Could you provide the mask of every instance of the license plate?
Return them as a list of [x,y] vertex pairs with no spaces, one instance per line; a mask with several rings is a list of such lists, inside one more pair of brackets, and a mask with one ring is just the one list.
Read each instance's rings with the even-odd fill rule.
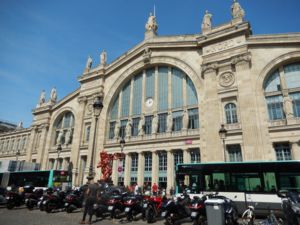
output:
[[191,215],[191,217],[195,218],[195,216],[196,218],[198,213],[197,212],[192,212]]
[[130,210],[129,206],[128,208],[127,206],[125,209],[125,212],[129,212]]
[[6,199],[10,199],[10,197],[6,197]]
[[113,206],[109,206],[108,209],[110,211],[112,211],[113,210]]
[[163,211],[165,212],[162,212],[161,216],[164,217],[166,216],[167,212]]
[[65,203],[66,208],[69,204],[67,203]]
[[145,204],[144,203],[143,208],[147,208],[147,206],[149,205]]

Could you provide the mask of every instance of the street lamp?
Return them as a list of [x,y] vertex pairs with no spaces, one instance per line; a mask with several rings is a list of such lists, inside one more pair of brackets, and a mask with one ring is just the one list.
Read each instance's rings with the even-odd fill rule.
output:
[[100,114],[103,107],[103,104],[100,97],[96,97],[96,98],[93,105],[93,111],[95,118],[95,125],[93,141],[91,157],[90,165],[89,170],[89,177],[93,177],[93,170],[94,152],[96,135],[98,120],[98,118]]
[[226,161],[226,148],[225,141],[227,133],[227,131],[224,126],[224,124],[221,124],[221,127],[219,131],[219,135],[221,139],[223,142],[224,159],[225,163]]
[[62,150],[61,144],[60,143],[57,147],[57,156],[56,169],[57,170],[58,165],[59,161],[59,157]]

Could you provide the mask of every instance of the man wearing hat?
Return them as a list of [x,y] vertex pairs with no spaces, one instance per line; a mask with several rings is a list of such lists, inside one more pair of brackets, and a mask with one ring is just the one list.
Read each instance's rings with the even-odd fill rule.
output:
[[96,201],[97,195],[98,184],[94,182],[94,177],[90,175],[87,177],[89,184],[85,194],[86,198],[84,210],[83,217],[80,223],[80,224],[84,224],[86,223],[85,220],[87,214],[89,214],[89,217],[88,224],[92,224],[91,223],[93,212],[93,206]]

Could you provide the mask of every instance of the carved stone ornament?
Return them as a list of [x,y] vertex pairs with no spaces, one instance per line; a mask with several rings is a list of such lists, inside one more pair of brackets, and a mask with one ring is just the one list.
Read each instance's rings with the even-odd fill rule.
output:
[[152,51],[148,48],[146,48],[143,54],[144,63],[149,63],[151,58]]
[[219,82],[220,86],[226,87],[230,86],[234,83],[235,79],[234,74],[231,72],[228,71],[223,73],[219,76]]
[[202,67],[202,72],[203,74],[209,72],[213,72],[217,70],[218,68],[218,64],[216,63],[206,63],[208,64],[203,64]]
[[251,61],[251,55],[250,53],[246,53],[246,54],[236,56],[231,59],[231,63],[234,65],[240,62],[246,62],[250,63]]

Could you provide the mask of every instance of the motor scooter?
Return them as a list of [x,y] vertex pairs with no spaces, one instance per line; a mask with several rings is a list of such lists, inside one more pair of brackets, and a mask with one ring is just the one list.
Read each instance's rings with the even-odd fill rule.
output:
[[286,222],[289,225],[300,225],[300,198],[299,193],[298,193],[295,191],[281,191],[276,194],[282,199],[282,203],[281,205],[284,215]]

